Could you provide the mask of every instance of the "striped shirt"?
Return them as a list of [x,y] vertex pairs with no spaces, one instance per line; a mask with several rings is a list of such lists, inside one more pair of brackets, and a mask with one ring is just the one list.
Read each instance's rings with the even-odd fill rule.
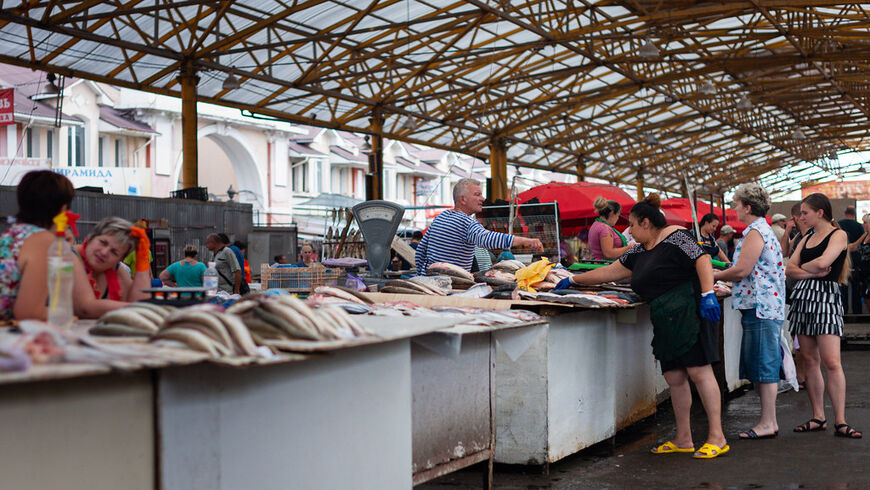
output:
[[438,262],[447,262],[463,268],[470,271],[473,259],[475,245],[488,249],[510,248],[513,243],[513,236],[505,234],[486,230],[476,219],[462,212],[454,210],[446,210],[436,217],[416,249],[415,261],[418,274],[425,274],[430,264]]

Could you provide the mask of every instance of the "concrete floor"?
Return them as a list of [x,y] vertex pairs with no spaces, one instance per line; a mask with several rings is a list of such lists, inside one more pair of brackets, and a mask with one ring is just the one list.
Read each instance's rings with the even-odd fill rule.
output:
[[[497,489],[659,488],[870,488],[870,355],[870,351],[843,351],[843,360],[847,381],[847,420],[855,427],[866,431],[865,439],[855,440],[833,437],[833,414],[828,402],[827,409],[829,423],[827,432],[801,434],[792,432],[792,428],[810,418],[811,414],[806,394],[791,391],[780,394],[777,404],[780,434],[775,440],[738,441],[737,433],[755,424],[759,411],[759,399],[751,390],[726,402],[724,419],[726,435],[731,445],[731,452],[714,460],[695,460],[688,454],[652,455],[648,451],[655,443],[667,441],[673,434],[673,417],[669,403],[661,405],[656,415],[617,435],[614,442],[602,443],[549,466],[549,475],[542,474],[542,467],[531,467],[496,465],[494,484]],[[464,488],[480,488],[482,467],[476,466],[435,480],[416,488],[430,490]],[[696,448],[704,442],[706,429],[700,401],[693,405],[693,430]]]

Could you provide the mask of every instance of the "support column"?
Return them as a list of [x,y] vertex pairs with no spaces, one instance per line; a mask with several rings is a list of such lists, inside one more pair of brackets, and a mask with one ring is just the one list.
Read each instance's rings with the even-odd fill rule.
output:
[[383,200],[384,191],[383,181],[384,177],[383,168],[383,138],[382,134],[383,122],[383,118],[376,112],[369,120],[372,134],[371,151],[368,156],[369,162],[369,178],[367,182],[366,196],[367,200]]
[[182,168],[182,188],[198,187],[198,171],[197,138],[198,127],[197,120],[197,85],[199,78],[192,63],[188,61],[183,64],[179,78],[181,86],[182,104],[182,151],[183,155]]
[[644,197],[644,182],[643,167],[640,167],[637,172],[636,189],[636,197],[637,201],[641,201]]
[[489,160],[491,173],[491,183],[492,195],[486,196],[493,202],[499,199],[505,200],[509,199],[509,192],[507,180],[507,148],[504,140],[500,139],[493,139],[490,144],[490,156]]
[[579,157],[576,166],[576,170],[577,182],[584,182],[586,177],[586,163],[584,157]]

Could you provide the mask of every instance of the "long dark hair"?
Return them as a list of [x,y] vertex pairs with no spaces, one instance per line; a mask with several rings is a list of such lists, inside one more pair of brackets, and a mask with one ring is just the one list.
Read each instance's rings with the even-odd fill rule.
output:
[[634,216],[639,223],[644,219],[648,219],[653,227],[660,229],[667,226],[667,222],[665,217],[660,210],[661,204],[661,199],[659,195],[655,193],[651,193],[642,200],[633,206],[629,214]]
[[[835,229],[840,229],[838,223],[833,219],[832,206],[828,197],[821,193],[813,193],[804,198],[801,203],[805,204],[815,211],[823,211],[823,218],[829,221]],[[838,278],[838,282],[844,285],[848,283],[851,267],[851,258],[849,253],[846,253],[844,264]],[[805,242],[804,247],[807,247]]]
[[703,226],[708,223],[710,223],[714,221],[719,221],[720,219],[716,214],[712,213],[708,213],[703,216],[699,222],[699,226]]

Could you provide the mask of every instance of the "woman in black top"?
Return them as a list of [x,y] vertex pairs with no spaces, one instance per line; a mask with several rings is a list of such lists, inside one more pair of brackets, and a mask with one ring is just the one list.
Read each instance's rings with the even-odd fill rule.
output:
[[696,236],[694,230],[692,230],[692,236],[696,238],[703,251],[708,254],[713,258],[717,259],[723,262],[729,263],[730,261],[726,253],[727,250],[723,251],[719,246],[713,234],[715,230],[719,227],[719,219],[714,213],[708,213],[702,217],[699,223],[700,239]]
[[788,316],[792,334],[798,336],[807,376],[806,385],[813,413],[809,421],[794,428],[795,432],[824,431],[827,427],[824,408],[825,381],[822,376],[820,366],[824,365],[827,375],[827,390],[833,407],[835,419],[835,435],[850,438],[861,438],[863,434],[847,424],[845,418],[845,377],[842,369],[840,355],[840,340],[843,328],[843,310],[839,285],[847,283],[850,267],[847,235],[834,224],[829,198],[820,193],[814,193],[803,199],[801,205],[801,222],[814,229],[814,233],[800,241],[790,259],[786,271],[787,276],[798,280],[792,293],[791,306]]
[[[654,454],[681,452],[694,452],[694,457],[706,459],[722,455],[730,449],[722,431],[721,418],[720,391],[710,363],[718,362],[718,334],[716,327],[721,313],[713,290],[713,274],[710,258],[686,230],[676,226],[668,226],[660,210],[660,198],[653,193],[632,208],[629,218],[631,234],[639,244],[631,248],[615,262],[605,267],[568,278],[563,286],[574,284],[590,285],[631,278],[631,288],[650,304],[650,314],[654,329],[653,352],[669,385],[677,426],[676,438],[653,449]],[[707,414],[709,429],[706,445],[694,451],[690,424],[691,392],[689,378],[695,383]]]

